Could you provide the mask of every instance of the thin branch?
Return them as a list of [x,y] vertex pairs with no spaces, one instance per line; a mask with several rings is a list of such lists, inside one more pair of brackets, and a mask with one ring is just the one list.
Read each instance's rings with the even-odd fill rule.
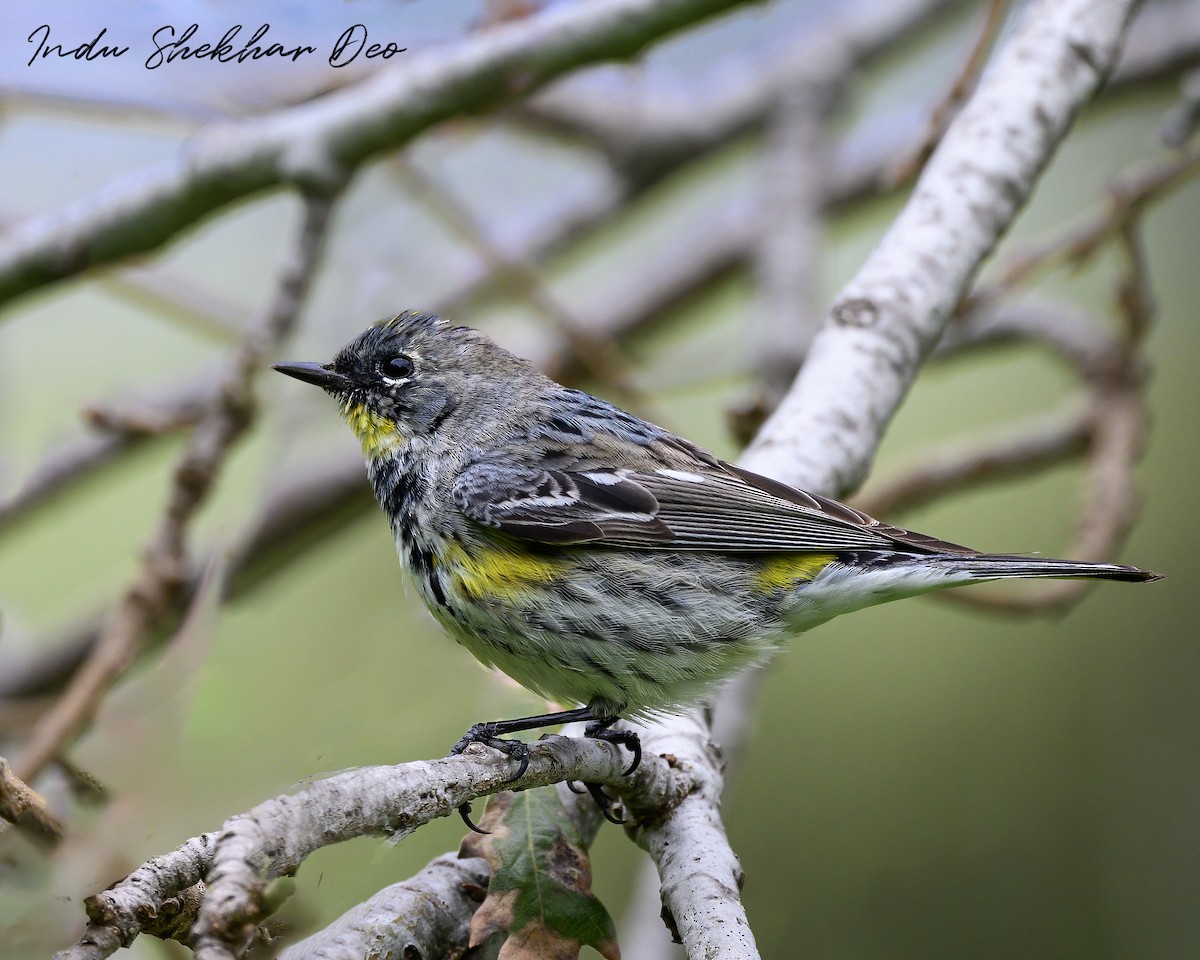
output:
[[82,435],[50,451],[34,469],[17,491],[0,503],[0,530],[4,529],[16,520],[69,489],[79,480],[96,472],[102,467],[114,462],[125,452],[138,446],[146,439],[145,435],[105,432]]
[[934,15],[954,6],[957,0],[895,0],[883,5],[865,0],[850,7],[833,6],[831,15],[765,64],[756,63],[739,70],[739,83],[729,84],[723,75],[715,75],[702,87],[648,95],[642,83],[631,82],[615,89],[608,83],[601,90],[577,83],[559,84],[522,105],[520,113],[532,123],[582,139],[598,149],[625,180],[633,194],[644,191],[687,162],[761,125],[786,91],[815,78],[849,71],[933,20]]
[[1180,82],[1180,98],[1178,103],[1171,108],[1160,127],[1160,139],[1166,146],[1177,149],[1182,149],[1200,128],[1200,69],[1192,69],[1184,75]]
[[1200,64],[1200,6],[1192,2],[1159,2],[1143,4],[1136,15],[1116,69],[1106,89],[1113,90],[1176,77],[1180,71]]
[[294,249],[281,271],[274,298],[260,325],[248,331],[215,395],[210,409],[193,431],[189,444],[175,467],[166,509],[135,579],[105,619],[98,640],[54,707],[38,722],[17,766],[26,780],[31,780],[86,727],[110,686],[123,674],[152,631],[174,608],[187,576],[187,535],[193,519],[215,485],[231,448],[254,419],[254,381],[265,356],[293,327],[321,254],[333,201],[329,196],[305,195],[303,222]]
[[1048,350],[1085,382],[1098,382],[1110,379],[1123,362],[1121,339],[1083,312],[1064,305],[1030,298],[1014,303],[1003,303],[996,288],[977,287],[958,315],[950,322],[933,355],[940,361],[1004,343],[1036,344]]
[[1029,247],[1009,258],[997,282],[999,289],[1005,290],[1024,285],[1053,268],[1086,260],[1103,244],[1119,234],[1126,224],[1140,215],[1147,205],[1160,199],[1200,171],[1200,144],[1186,151],[1138,165],[1116,178],[1111,186],[1108,204],[1058,235]]
[[142,445],[145,440],[163,433],[195,425],[203,414],[203,409],[213,390],[211,377],[199,382],[174,385],[157,396],[88,407],[83,416],[96,429],[64,443],[46,455],[25,480],[21,487],[6,500],[0,502],[0,532],[18,519],[74,488],[78,483]]
[[[1076,534],[1066,555],[1096,562],[1110,560],[1128,536],[1140,511],[1134,474],[1147,430],[1144,366],[1140,351],[1155,310],[1136,221],[1124,220],[1118,234],[1125,267],[1117,285],[1116,302],[1126,324],[1119,362],[1108,366],[1105,375],[1095,377],[1092,403],[1088,419],[1090,453],[1084,499]],[[943,599],[992,611],[1021,615],[1051,611],[1060,612],[1079,602],[1090,589],[1085,581],[1061,581],[993,594],[985,591],[948,592]]]
[[98,276],[95,281],[109,293],[146,309],[153,318],[172,321],[186,329],[223,342],[234,343],[242,333],[240,321],[243,310],[226,302],[209,290],[200,289],[178,277],[166,275],[163,271],[141,266],[133,266]]
[[771,115],[764,148],[759,240],[755,245],[755,273],[761,301],[760,337],[758,363],[766,390],[781,395],[795,375],[805,351],[818,328],[820,313],[815,305],[819,257],[825,226],[821,213],[827,191],[824,185],[829,166],[827,117],[847,74],[843,70],[795,85],[782,93]]
[[42,841],[56,843],[62,839],[64,833],[62,825],[50,810],[44,798],[13,773],[7,760],[0,756],[0,833],[9,824],[17,825]]
[[1094,413],[1086,409],[1081,411],[1073,404],[1065,415],[1040,415],[1020,424],[1005,426],[1002,435],[966,446],[959,444],[926,452],[916,459],[917,465],[880,481],[877,487],[855,500],[855,506],[875,516],[890,517],[924,505],[960,490],[977,488],[982,483],[1017,478],[1075,458],[1088,450]]
[[953,116],[961,107],[975,87],[986,63],[987,57],[1001,30],[1010,5],[1009,0],[988,0],[984,20],[977,39],[961,68],[941,100],[929,114],[925,130],[915,148],[888,171],[887,177],[894,184],[906,183],[916,176],[929,158]]
[[[1146,426],[1143,398],[1139,389],[1130,387],[1097,397],[1091,424],[1091,455],[1087,475],[1086,492],[1076,535],[1064,554],[1080,560],[1098,562],[1109,561],[1128,535],[1138,514],[1138,499],[1134,478],[1134,468],[1140,456]],[[1080,601],[1095,584],[1080,580],[1062,580],[992,593],[986,590],[948,591],[937,596],[937,600],[1010,615],[1025,615],[1064,611]]]

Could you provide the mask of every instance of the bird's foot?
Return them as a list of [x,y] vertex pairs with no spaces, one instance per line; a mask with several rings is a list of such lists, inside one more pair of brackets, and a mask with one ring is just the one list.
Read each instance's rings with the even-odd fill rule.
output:
[[[630,764],[622,773],[626,776],[632,774],[640,765],[642,754],[639,736],[631,730],[610,730],[619,718],[614,716],[596,720],[588,707],[558,713],[510,720],[484,722],[473,725],[451,750],[450,755],[462,754],[472,743],[482,743],[518,761],[517,771],[503,782],[510,783],[521,778],[527,770],[530,762],[529,746],[522,741],[506,739],[504,735],[556,724],[586,720],[585,736],[604,741],[629,750],[633,756]],[[604,793],[600,785],[586,782],[583,788],[593,797],[606,819],[616,823],[625,823],[610,811],[616,801]],[[474,832],[487,834],[471,820],[471,805],[466,801],[457,809],[465,825]],[[568,787],[576,792],[582,792],[569,782]]]
[[[496,722],[484,722],[473,725],[455,745],[450,752],[451,756],[462,754],[473,743],[481,743],[504,754],[510,758],[518,761],[517,771],[503,782],[510,783],[520,779],[528,769],[530,753],[528,745],[522,741],[503,738],[499,736]],[[458,812],[465,825],[473,832],[489,836],[489,831],[484,830],[472,821],[472,804],[468,801],[458,806]]]
[[[632,753],[632,759],[629,765],[623,772],[623,776],[630,776],[640,765],[642,754],[640,739],[633,730],[610,730],[617,718],[602,720],[592,720],[585,729],[585,736],[627,748]],[[600,784],[586,782],[580,785],[575,781],[566,781],[567,788],[576,794],[589,793],[606,819],[615,824],[621,825],[627,822],[613,813],[613,807],[619,802],[608,795]]]
[[632,759],[629,765],[623,772],[623,776],[629,776],[637,769],[640,764],[642,756],[642,750],[638,733],[627,729],[614,730],[609,728],[619,719],[615,717],[607,720],[594,720],[588,723],[585,729],[585,736],[627,748],[632,753]]

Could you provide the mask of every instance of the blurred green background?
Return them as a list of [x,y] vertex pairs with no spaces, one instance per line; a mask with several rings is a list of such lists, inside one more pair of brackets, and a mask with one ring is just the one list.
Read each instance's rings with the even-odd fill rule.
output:
[[[745,900],[764,957],[1175,958],[1200,955],[1200,646],[1189,600],[1198,523],[1189,499],[1200,486],[1197,417],[1200,186],[1175,191],[1145,217],[1145,244],[1160,315],[1151,336],[1153,429],[1140,473],[1145,513],[1120,559],[1164,571],[1169,579],[1149,587],[1105,585],[1061,620],[1002,621],[930,599],[890,605],[838,620],[797,641],[771,666],[742,772],[727,794],[727,826],[747,873]],[[109,786],[111,803],[71,809],[69,840],[51,861],[22,849],[0,876],[0,935],[6,957],[39,957],[76,937],[84,898],[149,858],[298,783],[347,767],[442,755],[471,722],[540,710],[532,696],[481,669],[435,627],[401,577],[385,522],[374,510],[357,513],[222,609],[201,608],[169,649],[148,655],[117,689],[72,757]],[[49,447],[78,433],[81,406],[154,390],[220,365],[229,338],[187,327],[93,277],[56,285],[0,316],[0,492],[11,492]],[[69,93],[106,76],[110,95],[167,101],[183,120],[95,118],[19,97],[0,121],[4,221],[44,212],[177,153],[196,115],[283,95],[300,73],[216,70],[218,90],[200,72],[127,76],[94,64],[45,76],[9,69],[0,80],[12,89],[53,82]],[[107,602],[128,579],[156,522],[178,439],[155,442],[0,536],[0,652],[20,657]],[[300,333],[278,359],[325,359],[373,318],[430,302],[452,287],[473,255],[384,162],[362,173],[340,205],[334,234]],[[751,278],[739,274],[630,343],[630,377],[668,426],[732,457],[724,413],[752,387],[746,329],[756,305]],[[475,122],[433,132],[409,150],[409,159],[456,191],[500,235],[539,217],[551,193],[598,189],[598,161],[585,150]],[[889,433],[874,475],[915,461],[936,442],[1050,407],[1075,388],[1053,361],[1031,349],[1010,349],[928,368]],[[645,196],[617,226],[545,266],[550,287],[569,304],[603,304],[633,264],[696,223],[713,198],[754,190],[758,149],[753,138],[726,149]],[[269,375],[260,380],[265,409],[204,514],[198,539],[219,558],[280,479],[355,452],[356,442],[317,392]],[[1011,249],[1102,203],[1106,182],[1133,161],[1160,153],[1155,131],[1176,90],[1162,83],[1090,109],[1059,154],[1006,247]],[[299,214],[295,201],[281,193],[245,203],[206,222],[153,260],[163,277],[206,291],[244,318],[260,310]],[[907,526],[996,551],[1062,552],[1078,506],[1079,470],[1062,466],[1026,481],[978,490],[897,519]],[[455,818],[432,824],[397,846],[364,840],[323,851],[305,863],[285,915],[298,926],[318,925],[458,843],[462,826]],[[979,12],[968,7],[889,56],[856,81],[853,122],[863,126],[937,97],[976,33]],[[414,46],[452,40],[481,13],[479,4],[422,2],[312,8],[262,2],[250,20],[328,32],[347,17],[392,25]],[[784,25],[798,30],[821,4],[778,3],[719,22],[656,51],[645,70],[685,70],[718,49],[735,61]],[[816,301],[827,304],[891,220],[898,198],[855,209],[831,223]],[[595,845],[595,887],[619,920],[642,855],[613,827]],[[1037,291],[1109,316],[1117,260],[1104,254],[1081,272],[1052,274]],[[493,299],[464,317],[519,350],[544,331],[521,300]],[[31,0],[4,10],[5,58],[17,57],[29,22],[44,20]],[[225,4],[192,4],[172,22],[233,17]],[[143,34],[163,8],[112,15]],[[82,5],[61,4],[63,23],[91,24]],[[133,956],[160,955],[159,946],[139,940]]]

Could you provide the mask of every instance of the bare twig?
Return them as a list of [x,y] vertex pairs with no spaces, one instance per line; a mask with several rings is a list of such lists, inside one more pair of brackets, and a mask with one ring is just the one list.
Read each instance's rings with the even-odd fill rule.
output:
[[942,99],[929,114],[926,127],[916,147],[887,172],[888,179],[895,185],[906,183],[915,177],[928,159],[947,127],[951,118],[961,107],[974,88],[985,65],[987,57],[1002,27],[1009,8],[1009,0],[988,0],[984,21],[974,44],[965,61]]
[[708,83],[683,91],[648,93],[639,82],[620,87],[591,88],[579,83],[559,84],[521,106],[522,115],[534,123],[583,139],[601,152],[634,193],[644,191],[683,164],[761,125],[785,91],[819,76],[852,69],[931,21],[936,13],[953,5],[953,0],[896,0],[885,5],[868,2],[829,8],[834,13],[767,64],[744,70],[736,85],[715,74]]
[[1128,222],[1140,215],[1148,204],[1156,201],[1200,171],[1200,145],[1189,150],[1142,164],[1116,178],[1110,188],[1109,201],[1105,208],[1094,212],[1078,224],[1047,240],[1031,246],[1010,258],[1001,273],[998,285],[1002,290],[1026,284],[1051,269],[1062,265],[1080,263],[1089,257],[1103,244],[1118,234]]
[[815,305],[819,257],[824,230],[822,213],[829,162],[827,116],[846,74],[836,70],[832,75],[801,83],[783,91],[772,113],[764,146],[762,208],[758,227],[760,234],[755,250],[756,278],[760,292],[760,337],[758,363],[766,390],[780,396],[793,379],[821,318]]
[[[124,880],[88,899],[89,929],[80,944],[58,955],[61,960],[107,957],[119,945],[128,944],[166,899],[208,877],[208,888],[192,938],[197,958],[228,957],[248,941],[261,918],[261,894],[269,879],[292,872],[312,851],[343,840],[367,835],[401,838],[434,818],[453,815],[458,805],[507,788],[512,762],[493,751],[474,747],[460,756],[388,767],[361,768],[305,785],[294,795],[274,799],[228,821],[220,832],[193,839],[174,853],[150,861]],[[696,787],[695,772],[670,764],[650,751],[633,777],[622,776],[625,759],[614,747],[591,740],[558,736],[531,744],[530,767],[520,783],[527,789],[576,778],[607,785],[628,798],[642,797],[647,808],[670,809]]]
[[136,578],[106,618],[97,642],[55,706],[39,721],[17,767],[29,781],[87,726],[109,687],[123,673],[151,632],[174,608],[187,576],[187,535],[191,522],[217,481],[230,448],[244,432],[254,417],[253,381],[266,353],[292,330],[320,256],[333,200],[328,196],[305,195],[303,223],[294,249],[282,272],[273,300],[261,323],[247,332],[202,421],[197,425],[175,469],[164,515]]
[[1024,423],[1005,427],[1001,436],[965,447],[960,444],[941,450],[928,451],[917,459],[918,465],[880,482],[878,488],[855,500],[855,506],[876,516],[889,517],[926,504],[962,489],[978,487],[980,483],[1015,478],[1078,457],[1088,449],[1094,414],[1089,410],[1079,411],[1074,403],[1065,415],[1050,416],[1040,415]]
[[1180,100],[1167,114],[1160,127],[1160,138],[1166,146],[1178,149],[1183,147],[1195,134],[1200,125],[1200,69],[1193,69],[1183,76],[1180,85]]
[[1200,6],[1190,2],[1143,3],[1135,18],[1116,69],[1106,88],[1112,90],[1174,77],[1183,70],[1200,64]]
[[227,303],[211,291],[199,289],[178,277],[169,277],[158,271],[142,266],[132,266],[97,277],[97,282],[109,292],[147,309],[150,316],[174,321],[185,328],[224,342],[235,342],[241,334],[241,318],[243,311],[231,303]]
[[0,833],[10,823],[21,827],[40,839],[54,843],[63,838],[63,826],[50,810],[44,798],[13,773],[7,760],[0,756]]
[[202,409],[213,391],[211,378],[201,382],[174,386],[155,397],[91,407],[84,411],[84,417],[97,429],[65,443],[45,456],[16,493],[0,503],[0,532],[19,518],[68,491],[78,483],[142,444],[144,440],[168,431],[194,425],[202,415]]
[[1109,379],[1122,362],[1122,342],[1093,318],[1074,308],[1029,297],[1015,302],[1004,302],[995,288],[977,287],[964,307],[947,328],[936,349],[935,356],[938,360],[946,360],[962,354],[1005,343],[1034,343],[1047,349],[1084,381],[1093,382]]
[[[1092,412],[1090,445],[1092,452],[1087,475],[1086,494],[1075,538],[1064,553],[1080,560],[1102,562],[1110,559],[1127,536],[1136,518],[1138,501],[1132,473],[1140,454],[1145,433],[1145,417],[1141,392],[1135,388],[1130,387],[1100,395]],[[1023,615],[1064,611],[1080,601],[1095,584],[1079,580],[1063,580],[992,593],[986,590],[948,591],[937,596],[938,600],[1011,615]]]
[[51,501],[55,495],[68,489],[81,478],[92,475],[100,468],[113,462],[125,451],[138,445],[145,439],[145,435],[109,432],[105,433],[91,433],[78,437],[45,455],[19,489],[0,504],[0,530],[44,503]]

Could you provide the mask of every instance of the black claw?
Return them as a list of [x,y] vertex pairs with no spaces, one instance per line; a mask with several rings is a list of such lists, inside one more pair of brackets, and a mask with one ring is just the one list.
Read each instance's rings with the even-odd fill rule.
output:
[[604,792],[600,784],[584,783],[587,791],[596,803],[605,819],[616,825],[624,825],[626,821],[616,816],[612,811],[615,801]]
[[564,783],[570,791],[575,794],[580,795],[584,794],[586,790],[580,786],[578,782],[573,780],[568,780]]
[[630,775],[639,767],[642,757],[642,751],[639,738],[636,732],[627,729],[617,730],[608,729],[611,725],[616,722],[617,718],[592,721],[585,729],[585,736],[627,748],[633,755],[631,763],[623,772],[624,777]]
[[501,741],[512,745],[512,749],[505,749],[504,752],[508,753],[510,758],[515,758],[519,761],[518,768],[515,774],[505,780],[504,783],[511,783],[521,778],[526,772],[529,766],[530,760],[530,755],[528,747],[522,741]]
[[632,752],[632,759],[630,764],[623,772],[623,776],[629,776],[639,767],[642,757],[642,750],[639,737],[633,731],[620,731],[628,735],[628,740],[622,740],[622,743]]
[[474,823],[471,817],[472,810],[470,802],[465,802],[458,807],[458,812],[465,825],[472,831],[481,835],[491,835],[491,832],[484,830]]

